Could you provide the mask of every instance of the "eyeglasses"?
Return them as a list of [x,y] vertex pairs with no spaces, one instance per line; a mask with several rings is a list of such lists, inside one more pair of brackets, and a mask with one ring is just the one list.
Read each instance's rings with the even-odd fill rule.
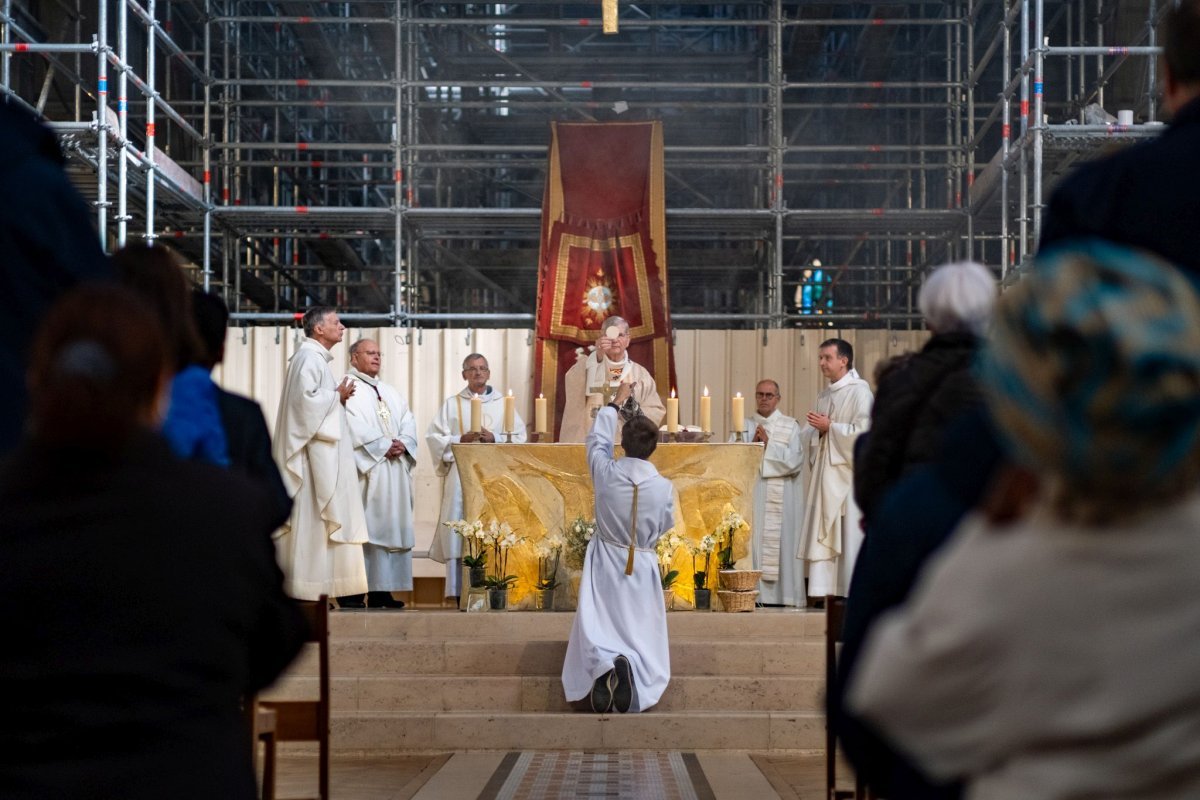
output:
[[463,369],[463,372],[470,373],[489,373],[491,370],[487,367],[468,367]]
[[780,396],[778,394],[769,392],[765,393],[761,392],[756,392],[755,394],[756,398],[768,398]]

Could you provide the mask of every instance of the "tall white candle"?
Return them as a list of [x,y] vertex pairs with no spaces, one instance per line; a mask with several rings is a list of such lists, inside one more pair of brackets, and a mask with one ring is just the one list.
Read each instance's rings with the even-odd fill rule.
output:
[[514,433],[515,423],[515,399],[510,388],[504,398],[503,417],[503,431],[507,433]]
[[473,433],[477,433],[481,432],[482,416],[482,399],[480,395],[476,394],[472,396],[470,404],[470,419],[469,432]]
[[541,434],[547,433],[547,402],[544,394],[540,394],[535,400],[535,432]]
[[667,431],[670,433],[677,433],[679,429],[679,401],[673,388],[666,402],[666,419]]
[[734,431],[741,431],[745,423],[744,403],[744,399],[741,393],[738,391],[732,399],[732,416],[731,429]]
[[712,427],[711,398],[707,386],[705,386],[700,401],[700,425],[702,432],[712,432]]

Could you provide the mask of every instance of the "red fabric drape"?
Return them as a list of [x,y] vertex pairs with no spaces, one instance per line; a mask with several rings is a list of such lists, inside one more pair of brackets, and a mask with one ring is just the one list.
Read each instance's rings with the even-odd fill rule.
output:
[[675,384],[667,292],[661,122],[638,123],[553,123],[542,219],[535,364],[535,392],[545,393],[555,414],[554,428],[556,439],[564,405],[563,376],[576,361],[576,348],[593,344],[599,336],[599,327],[604,318],[618,314],[630,322],[630,357],[650,371],[662,396]]

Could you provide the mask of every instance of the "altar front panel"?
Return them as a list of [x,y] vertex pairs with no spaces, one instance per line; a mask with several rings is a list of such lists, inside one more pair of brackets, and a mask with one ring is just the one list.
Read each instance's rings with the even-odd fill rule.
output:
[[[575,517],[594,518],[594,497],[583,444],[457,444],[452,446],[463,486],[464,519],[506,522],[526,541],[510,554],[508,572],[518,576],[519,583],[510,598],[516,603],[531,592],[537,581],[537,561],[530,545],[551,533],[562,532]],[[754,490],[763,454],[762,444],[659,444],[650,460],[676,490],[676,530],[693,543],[714,530],[729,504],[753,527]],[[674,592],[690,602],[693,597],[691,554],[681,547],[670,567],[680,571]],[[744,558],[749,554],[750,532],[737,536],[734,558]]]

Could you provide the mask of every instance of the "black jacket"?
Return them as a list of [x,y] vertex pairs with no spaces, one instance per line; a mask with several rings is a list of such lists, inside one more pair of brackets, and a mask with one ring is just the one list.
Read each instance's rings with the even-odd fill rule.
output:
[[1044,218],[1040,247],[1071,238],[1095,237],[1152,251],[1190,272],[1194,279],[1200,279],[1200,247],[1197,243],[1200,232],[1200,98],[1179,109],[1172,123],[1158,138],[1125,149],[1109,157],[1084,164],[1062,181],[1051,197]]
[[54,134],[17,106],[0,102],[0,296],[5,300],[5,332],[0,349],[0,445],[0,455],[16,446],[22,434],[27,404],[25,381],[28,353],[36,328],[49,307],[61,294],[82,280],[111,278],[111,270],[94,227],[92,213],[62,170],[63,159]]
[[5,609],[5,652],[0,657],[0,683],[4,692],[0,745],[0,797],[10,800],[154,799],[249,800],[255,796],[249,743],[239,709],[239,697],[265,687],[284,669],[302,645],[306,623],[285,593],[270,536],[272,521],[259,491],[214,466],[177,460],[160,437],[145,432],[115,452],[22,445],[0,469],[0,607]]
[[250,479],[262,488],[267,495],[277,526],[286,522],[291,512],[292,502],[273,457],[271,439],[260,405],[254,400],[218,388],[218,406],[227,441],[231,470]]
[[887,489],[912,467],[935,460],[948,423],[981,402],[981,396],[971,369],[981,341],[971,334],[953,333],[934,335],[923,348],[885,378],[877,388],[870,427],[856,448],[854,478],[855,498],[869,526]]

